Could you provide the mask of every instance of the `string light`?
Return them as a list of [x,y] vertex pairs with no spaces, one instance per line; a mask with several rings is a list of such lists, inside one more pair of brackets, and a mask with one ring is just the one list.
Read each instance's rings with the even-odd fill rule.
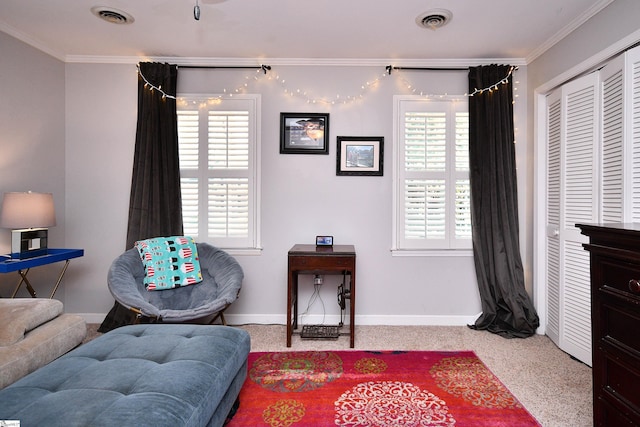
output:
[[[387,67],[387,71],[378,77],[360,84],[357,93],[344,96],[339,93],[332,97],[317,98],[310,96],[308,91],[299,88],[291,89],[288,85],[286,79],[278,75],[269,75],[262,69],[258,69],[253,77],[247,75],[243,84],[233,89],[224,88],[221,95],[211,98],[219,101],[225,96],[231,97],[237,94],[246,93],[249,87],[250,80],[256,81],[262,78],[262,74],[266,75],[268,80],[275,80],[282,88],[283,95],[290,98],[299,98],[308,104],[317,105],[344,105],[359,102],[370,92],[379,86],[382,81],[390,76],[392,67]],[[508,83],[513,74],[519,67],[511,66],[504,78],[483,88],[475,88],[473,92],[460,95],[438,94],[427,93],[408,81],[402,76],[403,82],[408,92],[421,96],[427,99],[460,98],[470,97],[487,92],[492,93]],[[138,64],[137,71],[145,83],[144,87],[152,91],[156,90],[162,94],[162,98],[176,99],[176,95],[167,94],[160,85],[154,85],[143,75]],[[518,91],[517,80],[513,86],[514,92]],[[514,93],[514,105],[518,94]]]
[[[249,81],[254,80],[256,81],[260,79],[263,73],[266,73],[263,68],[259,68],[254,76],[245,76],[243,84],[233,89],[224,88],[222,91],[223,95],[211,98],[221,100],[225,96],[233,97],[236,94],[246,93],[249,86]],[[161,85],[155,85],[146,78],[140,69],[140,65],[137,65],[137,73],[143,80],[145,83],[143,87],[153,92],[155,90],[162,94],[163,99],[169,98],[175,100],[177,97],[168,93],[163,90]]]
[[[423,90],[418,89],[415,85],[410,82],[403,75],[401,78],[407,90],[412,93],[423,97],[427,99],[436,99],[451,98],[456,99],[469,97],[481,94],[485,92],[491,93],[499,89],[501,85],[507,84],[509,80],[518,67],[514,66],[511,66],[505,77],[497,82],[480,89],[476,88],[470,93],[451,95],[447,93],[441,94],[437,94],[429,93]],[[517,87],[514,83],[513,90],[517,92]],[[518,95],[514,94],[514,102]],[[516,81],[515,84],[520,83]]]
[[145,83],[144,88],[145,88],[153,92],[155,90],[161,93],[162,95],[163,100],[167,98],[174,99],[176,99],[176,96],[174,95],[169,94],[162,90],[161,85],[156,86],[147,79],[142,72],[139,65],[137,65],[137,71],[138,75],[142,78]]
[[518,67],[514,66],[511,66],[506,76],[501,80],[496,83],[484,88],[480,89],[476,89],[468,96],[473,96],[477,94],[481,94],[487,91],[492,92],[499,89],[499,85],[504,85],[508,83],[511,77]]
[[293,89],[287,84],[287,80],[279,75],[268,78],[271,80],[275,80],[282,88],[282,93],[289,98],[298,98],[308,104],[335,105],[342,105],[351,104],[359,101],[364,98],[367,93],[378,86],[382,78],[389,74],[386,73],[381,76],[371,81],[367,81],[359,85],[359,91],[355,94],[345,95],[338,93],[332,97],[322,97],[318,98],[310,95],[309,91],[298,88]]

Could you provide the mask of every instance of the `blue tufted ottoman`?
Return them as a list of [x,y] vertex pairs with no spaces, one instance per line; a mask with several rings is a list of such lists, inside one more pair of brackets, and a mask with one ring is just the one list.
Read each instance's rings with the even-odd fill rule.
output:
[[50,363],[0,391],[0,420],[21,420],[21,427],[42,426],[103,426],[107,427],[120,426],[221,426],[234,405],[247,374],[247,359],[250,348],[250,339],[247,331],[225,326],[213,325],[148,324],[121,327],[105,334]]

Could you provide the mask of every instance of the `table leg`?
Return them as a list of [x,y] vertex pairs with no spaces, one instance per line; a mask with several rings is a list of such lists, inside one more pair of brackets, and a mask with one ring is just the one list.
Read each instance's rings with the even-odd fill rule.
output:
[[298,273],[294,271],[293,276],[293,330],[296,330],[298,327],[298,289],[299,291],[298,282]]
[[11,298],[14,298],[17,293],[23,282],[26,284],[28,292],[29,292],[32,297],[32,298],[36,298],[36,293],[32,286],[27,278],[27,275],[30,269],[29,268],[25,270],[18,270],[18,272],[21,277],[21,278],[12,295]]
[[292,328],[292,306],[293,300],[292,302],[293,296],[292,294],[293,290],[293,279],[292,277],[293,273],[289,268],[287,283],[287,317],[286,322],[287,320],[286,328],[287,326],[286,337],[286,346],[291,348]]
[[60,274],[52,291],[50,295],[50,299],[52,299],[59,286],[64,275],[70,262],[70,260],[66,260],[65,264]]
[[350,300],[350,348],[354,348],[355,340],[355,296],[356,298],[355,287],[356,282],[355,279],[355,267],[351,272]]

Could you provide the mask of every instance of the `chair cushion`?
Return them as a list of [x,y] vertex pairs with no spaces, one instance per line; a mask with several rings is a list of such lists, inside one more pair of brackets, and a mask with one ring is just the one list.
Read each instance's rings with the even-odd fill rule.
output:
[[144,269],[137,250],[133,248],[126,251],[113,261],[108,274],[108,287],[115,299],[126,308],[134,308],[141,311],[146,317],[161,319],[165,322],[185,322],[205,318],[221,311],[236,300],[240,291],[244,275],[241,267],[233,257],[221,249],[205,243],[197,243],[198,254],[203,278],[203,282],[197,285],[166,290],[159,292],[147,292],[143,286]]
[[217,325],[154,325],[126,326],[113,330],[73,351],[0,391],[0,413],[4,419],[20,419],[23,425],[36,426],[170,426],[206,426],[238,374],[246,374],[246,363],[250,347],[250,338],[245,330]]
[[8,346],[14,344],[23,339],[26,333],[43,324],[59,316],[63,311],[63,305],[60,301],[51,299],[29,298],[20,298],[16,299],[0,299],[0,346]]
[[163,290],[196,284],[202,281],[202,277],[196,244],[192,237],[186,236],[172,236],[170,237],[160,237],[138,241],[135,244],[145,269],[145,276],[143,282],[147,290]]

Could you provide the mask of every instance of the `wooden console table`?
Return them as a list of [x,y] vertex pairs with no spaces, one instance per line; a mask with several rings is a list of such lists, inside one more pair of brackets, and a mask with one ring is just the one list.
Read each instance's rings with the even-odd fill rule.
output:
[[295,244],[288,253],[288,274],[287,297],[287,347],[291,347],[292,331],[298,327],[298,274],[337,274],[350,275],[351,281],[349,292],[350,307],[349,313],[350,319],[349,323],[350,331],[350,347],[354,349],[354,344],[356,272],[356,253],[353,245],[337,245],[329,247],[301,244]]
[[33,298],[37,297],[36,293],[27,277],[28,272],[31,268],[64,261],[65,263],[56,281],[49,298],[53,297],[59,286],[70,262],[70,259],[81,257],[85,254],[83,249],[69,249],[49,248],[47,254],[41,256],[25,259],[12,259],[8,256],[3,260],[0,261],[0,273],[18,272],[21,278],[13,292],[11,298],[14,298],[22,284],[25,283],[28,291]]

